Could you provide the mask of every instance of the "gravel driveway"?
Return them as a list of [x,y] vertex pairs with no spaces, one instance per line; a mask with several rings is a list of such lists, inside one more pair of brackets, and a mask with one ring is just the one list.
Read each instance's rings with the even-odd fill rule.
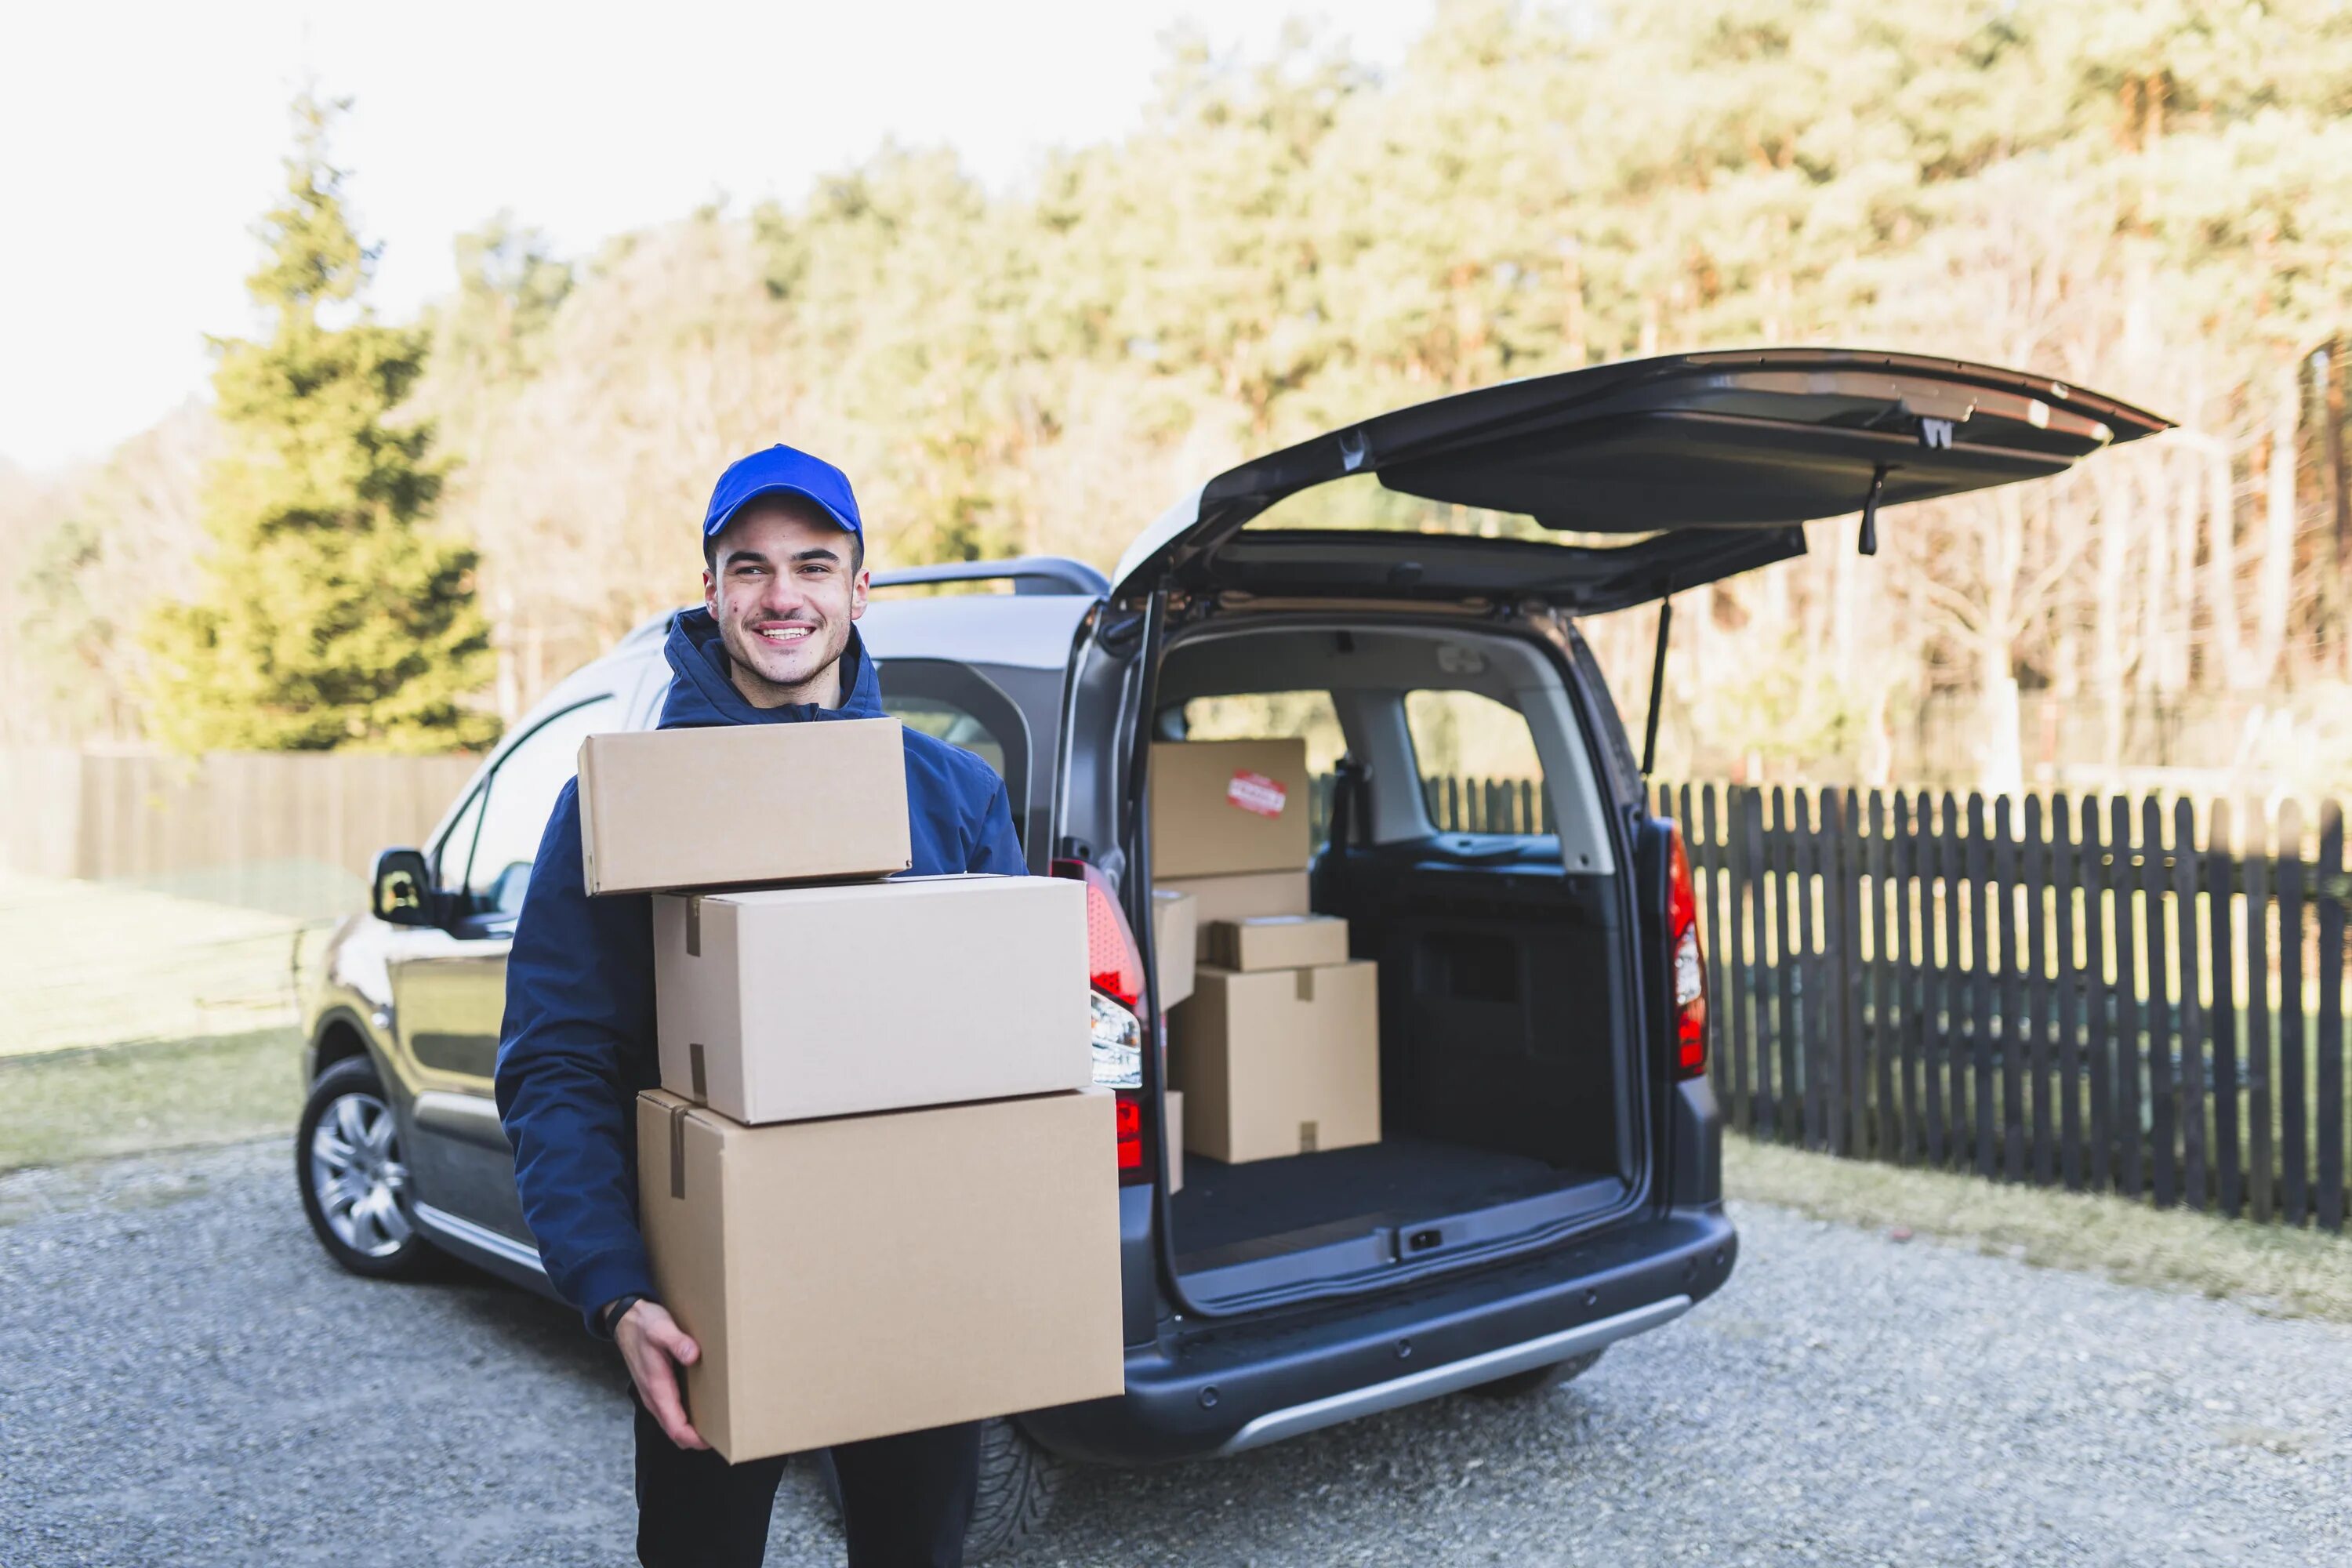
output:
[[[1243,1457],[1139,1474],[1087,1472],[1066,1493],[1054,1532],[1024,1563],[2318,1563],[2352,1561],[2352,1331],[1822,1225],[1746,1205],[1741,1268],[1727,1289],[1676,1325],[1619,1348],[1577,1384],[1514,1405],[1464,1396],[1347,1426]],[[561,1309],[471,1276],[418,1287],[368,1284],[332,1268],[303,1227],[285,1148],[273,1143],[0,1178],[0,1564],[625,1563],[626,1412],[616,1367]],[[839,1562],[812,1475],[793,1473],[779,1500],[772,1563]]]

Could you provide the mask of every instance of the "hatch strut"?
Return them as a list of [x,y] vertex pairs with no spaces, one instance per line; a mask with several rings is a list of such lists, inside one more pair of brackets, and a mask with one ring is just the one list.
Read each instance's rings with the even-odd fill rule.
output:
[[1875,517],[1888,468],[1882,464],[1874,467],[1873,479],[1862,510],[1858,542],[1858,552],[1864,556],[1874,556],[1877,552]]
[[1671,593],[1661,598],[1644,742],[1641,765],[1641,774],[1645,781],[1653,772],[1662,705],[1662,696],[1672,616]]

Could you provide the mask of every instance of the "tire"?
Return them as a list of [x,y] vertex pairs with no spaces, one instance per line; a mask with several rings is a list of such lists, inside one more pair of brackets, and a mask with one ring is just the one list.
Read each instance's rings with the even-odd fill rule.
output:
[[1067,1464],[1029,1438],[1009,1419],[993,1419],[983,1424],[979,1467],[979,1488],[966,1544],[967,1560],[976,1562],[1034,1538],[1043,1529],[1067,1469]]
[[[982,1422],[977,1496],[965,1545],[966,1562],[976,1563],[1035,1537],[1042,1531],[1068,1466],[1026,1436],[1012,1421],[1000,1418]],[[837,1521],[840,1515],[839,1486],[830,1450],[819,1450],[815,1456],[819,1476]]]
[[1511,1399],[1538,1395],[1580,1375],[1600,1359],[1602,1352],[1596,1350],[1552,1364],[1524,1370],[1474,1387],[1468,1391],[1483,1397],[1497,1399]]
[[348,1272],[372,1279],[411,1279],[426,1272],[433,1260],[430,1246],[416,1229],[409,1212],[410,1181],[395,1120],[372,1060],[362,1055],[334,1062],[315,1080],[298,1125],[294,1163],[304,1212],[323,1248]]

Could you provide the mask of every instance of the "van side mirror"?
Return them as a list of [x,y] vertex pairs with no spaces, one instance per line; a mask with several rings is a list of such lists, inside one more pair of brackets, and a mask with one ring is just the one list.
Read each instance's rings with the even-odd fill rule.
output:
[[382,850],[375,858],[372,879],[372,910],[376,918],[396,925],[427,927],[434,925],[430,868],[423,853],[411,847]]

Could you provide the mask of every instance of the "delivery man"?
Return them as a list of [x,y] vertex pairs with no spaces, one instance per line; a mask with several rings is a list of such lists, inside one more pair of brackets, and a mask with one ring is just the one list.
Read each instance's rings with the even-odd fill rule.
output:
[[[635,1096],[657,1082],[650,897],[585,895],[576,784],[566,784],[558,799],[532,870],[510,957],[495,1089],[524,1212],[552,1284],[597,1333],[616,1340],[634,1385],[638,1558],[652,1568],[761,1563],[782,1458],[729,1466],[696,1433],[681,1396],[680,1372],[699,1352],[657,1300],[635,1214]],[[877,674],[854,626],[868,602],[860,514],[845,475],[814,457],[781,444],[737,461],[720,476],[704,518],[705,605],[675,616],[666,643],[672,677],[660,728],[807,721],[881,716]],[[979,1428],[970,1424],[837,1447],[833,1452],[852,1568],[958,1563],[976,1491]],[[1025,872],[1003,782],[974,755],[909,729],[903,739],[914,873]],[[772,780],[776,811],[793,811],[793,780]]]

